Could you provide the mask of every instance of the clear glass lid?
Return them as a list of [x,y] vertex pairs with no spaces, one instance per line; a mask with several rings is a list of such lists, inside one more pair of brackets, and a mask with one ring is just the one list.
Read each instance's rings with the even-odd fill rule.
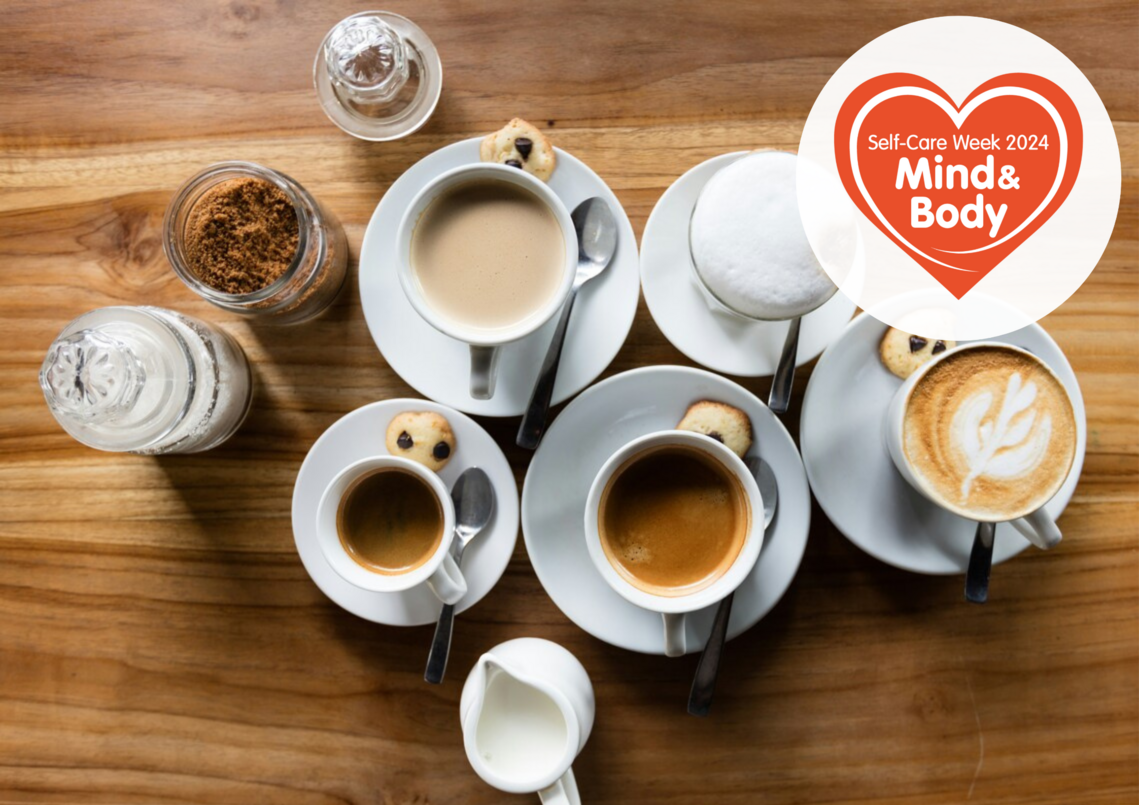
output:
[[314,85],[324,111],[334,123],[349,134],[365,140],[386,141],[409,135],[422,126],[434,111],[442,87],[442,65],[433,43],[419,27],[400,15],[381,11],[367,11],[345,18],[331,29],[322,43],[314,63]]

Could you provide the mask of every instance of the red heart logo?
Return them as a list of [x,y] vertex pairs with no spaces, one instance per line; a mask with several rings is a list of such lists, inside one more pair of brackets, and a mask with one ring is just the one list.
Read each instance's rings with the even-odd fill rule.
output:
[[958,299],[1034,233],[1064,202],[1077,177],[1082,157],[1082,124],[1074,103],[1058,85],[1036,75],[1016,74],[1001,75],[979,86],[958,106],[939,86],[918,76],[900,73],[879,76],[858,86],[840,108],[834,131],[835,156],[841,180],[860,211]]

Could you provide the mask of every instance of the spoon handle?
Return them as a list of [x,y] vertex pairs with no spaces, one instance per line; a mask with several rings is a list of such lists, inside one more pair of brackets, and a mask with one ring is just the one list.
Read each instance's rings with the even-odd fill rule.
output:
[[540,371],[516,438],[516,444],[520,447],[532,450],[537,448],[546,427],[563,346],[578,287],[575,283],[565,303],[551,342]]
[[973,603],[985,603],[987,599],[989,582],[992,564],[992,557],[995,534],[995,524],[986,522],[979,522],[977,528],[967,570],[965,592],[966,600]]
[[709,714],[728,627],[734,595],[734,591],[721,601],[716,613],[709,637],[699,659],[691,690],[687,708],[689,714],[703,717]]
[[788,410],[796,368],[801,317],[796,317],[790,320],[781,356],[774,374],[771,390],[769,395],[768,406],[773,413],[782,414]]
[[[452,639],[455,607],[451,604],[444,604],[440,612],[428,659],[424,677],[425,681],[432,684],[440,684],[444,677]],[[456,539],[455,546],[453,550],[454,559],[457,565],[461,565],[462,558],[465,546],[462,540]]]

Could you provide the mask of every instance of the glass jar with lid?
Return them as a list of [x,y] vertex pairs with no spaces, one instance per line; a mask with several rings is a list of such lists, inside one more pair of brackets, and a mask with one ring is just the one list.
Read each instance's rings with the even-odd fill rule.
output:
[[[163,226],[163,249],[176,274],[188,287],[218,307],[274,324],[292,324],[306,321],[322,313],[334,300],[346,281],[348,248],[345,234],[337,219],[293,179],[278,171],[250,162],[233,161],[213,164],[186,182],[168,205]],[[247,283],[237,289],[210,281],[192,247],[205,239],[225,236],[252,252],[274,250],[279,261],[284,244],[267,242],[269,234],[234,231],[233,214],[218,206],[227,189],[242,184],[268,183],[264,188],[291,207],[296,219],[295,251],[281,272],[261,287]],[[216,250],[225,253],[227,244],[220,244]],[[248,230],[248,221],[242,221],[241,230]],[[240,271],[241,265],[234,265],[233,272]]]
[[98,450],[152,454],[200,452],[218,446],[235,433],[247,415],[252,397],[252,376],[242,348],[226,333],[200,320],[161,308],[120,306],[92,310],[68,324],[49,348],[40,372],[40,382],[49,409],[61,426],[77,440]]

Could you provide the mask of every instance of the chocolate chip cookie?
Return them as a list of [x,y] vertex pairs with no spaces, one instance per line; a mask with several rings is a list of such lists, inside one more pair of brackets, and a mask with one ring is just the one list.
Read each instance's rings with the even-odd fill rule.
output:
[[533,125],[519,118],[514,118],[500,130],[487,136],[480,145],[480,161],[504,164],[524,170],[542,181],[548,181],[556,166],[556,155],[553,147],[545,136]]
[[455,437],[447,418],[435,412],[408,412],[399,413],[388,425],[385,442],[390,455],[405,457],[417,462],[434,471],[442,469],[453,455],[456,445]]
[[749,450],[753,442],[753,432],[750,419],[744,411],[721,402],[702,400],[691,405],[676,428],[706,435],[722,443],[742,458]]
[[935,340],[909,334],[895,328],[888,328],[880,343],[879,350],[881,361],[889,371],[900,378],[905,379],[922,365],[943,352],[956,346],[956,342],[951,340]]

